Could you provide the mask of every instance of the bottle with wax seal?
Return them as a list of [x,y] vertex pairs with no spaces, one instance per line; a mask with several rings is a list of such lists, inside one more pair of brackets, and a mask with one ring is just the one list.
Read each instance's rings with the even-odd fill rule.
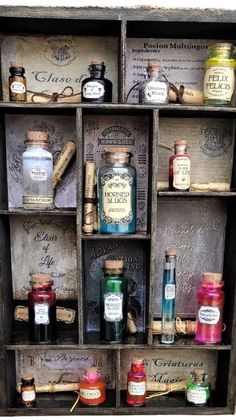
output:
[[10,64],[9,73],[10,71],[9,82],[9,97],[10,101],[16,101],[23,102],[27,101],[27,94],[26,79],[24,74],[25,70],[21,63],[17,61],[12,61]]
[[186,398],[188,405],[195,406],[206,406],[210,397],[210,393],[211,389],[210,383],[207,380],[207,375],[204,370],[205,369],[200,368],[196,368],[193,373],[192,375],[192,379],[186,384]]
[[111,102],[112,100],[112,82],[104,77],[106,69],[104,62],[99,60],[93,60],[89,66],[90,77],[83,80],[82,85],[82,102],[94,103],[98,103]]
[[27,209],[44,209],[53,207],[53,159],[52,155],[48,150],[48,133],[41,131],[28,131],[26,135],[26,151],[24,151],[22,156],[23,160],[23,207]]
[[191,159],[187,151],[187,144],[186,140],[176,140],[174,148],[174,155],[170,156],[169,163],[169,189],[172,191],[189,191],[190,185],[190,177]]
[[232,106],[235,86],[235,70],[236,66],[235,53],[235,47],[230,43],[216,43],[208,47],[208,57],[205,63],[205,72],[203,88],[204,105],[220,106]]
[[21,405],[24,407],[31,407],[35,405],[36,399],[36,392],[35,381],[33,375],[30,373],[25,373],[22,378],[21,381]]
[[148,104],[167,104],[168,102],[169,85],[167,81],[163,79],[163,78],[160,72],[160,62],[155,60],[148,61],[147,72],[148,79],[140,83],[139,88],[139,103]]
[[83,404],[92,406],[102,404],[106,399],[106,385],[104,381],[100,377],[100,373],[95,366],[94,367],[86,368],[83,375],[83,379],[80,383],[79,390],[80,388],[80,400]]
[[198,291],[197,296],[198,305],[197,316],[197,324],[196,331],[195,340],[202,343],[212,343],[210,344],[220,343],[222,340],[222,335],[223,325],[222,321],[224,300],[224,292],[222,289],[224,283],[222,280],[222,275],[219,273],[215,273],[207,272],[202,274],[201,285]]
[[134,167],[130,165],[131,151],[127,148],[110,148],[106,149],[104,155],[105,165],[98,170],[98,202],[99,224],[99,229],[101,233],[119,234],[134,233],[136,229],[136,171]]
[[126,337],[128,305],[127,306],[128,286],[128,281],[126,277],[124,277],[124,262],[121,260],[105,260],[104,265],[104,275],[100,281],[100,333],[101,339],[113,343],[123,341]]
[[144,360],[141,358],[136,357],[132,359],[130,371],[128,372],[127,379],[127,404],[135,406],[140,406],[145,404],[146,400],[147,375],[145,371]]
[[48,343],[52,342],[56,340],[56,295],[55,291],[51,289],[53,282],[49,274],[33,274],[30,283],[33,289],[28,293],[29,311],[29,335],[30,341],[40,343]]

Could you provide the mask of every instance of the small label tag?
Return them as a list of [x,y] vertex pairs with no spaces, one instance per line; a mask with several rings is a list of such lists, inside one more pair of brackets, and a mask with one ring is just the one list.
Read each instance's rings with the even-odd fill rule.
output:
[[[62,322],[69,324],[70,324],[74,323],[76,312],[75,310],[57,306],[56,309],[56,315],[57,321]],[[29,318],[28,313],[28,308],[20,305],[15,307],[14,319],[18,321],[23,321],[28,322]]]

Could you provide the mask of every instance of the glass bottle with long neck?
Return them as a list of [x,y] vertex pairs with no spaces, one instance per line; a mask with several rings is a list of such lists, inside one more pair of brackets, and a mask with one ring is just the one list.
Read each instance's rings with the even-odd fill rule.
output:
[[124,277],[124,262],[120,260],[106,260],[104,264],[104,277],[101,278],[100,285],[100,331],[101,339],[110,342],[121,342],[126,336],[127,314],[127,278]]
[[176,285],[176,250],[165,250],[165,261],[163,279],[162,307],[162,329],[161,342],[164,344],[170,344],[174,342],[175,324],[175,307]]

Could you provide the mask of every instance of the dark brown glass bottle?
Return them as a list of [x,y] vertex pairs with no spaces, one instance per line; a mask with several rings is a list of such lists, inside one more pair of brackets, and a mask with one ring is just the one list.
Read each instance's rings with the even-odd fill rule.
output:
[[15,61],[14,61],[10,63],[11,65],[9,69],[10,74],[9,79],[9,100],[12,101],[19,101],[23,102],[27,101],[27,96],[26,79],[24,75],[25,71],[24,67],[19,62]]
[[89,66],[90,77],[83,80],[82,85],[82,102],[95,103],[112,102],[112,82],[104,77],[105,72],[106,68],[103,61],[93,60]]
[[30,341],[40,343],[48,343],[56,340],[56,296],[55,291],[51,290],[51,287],[53,283],[49,274],[36,274],[32,276],[31,285],[33,290],[28,294],[29,308],[29,337]]
[[36,394],[35,389],[36,391],[34,376],[30,373],[25,373],[21,380],[21,402],[22,406],[27,407],[31,407],[35,405],[36,399]]

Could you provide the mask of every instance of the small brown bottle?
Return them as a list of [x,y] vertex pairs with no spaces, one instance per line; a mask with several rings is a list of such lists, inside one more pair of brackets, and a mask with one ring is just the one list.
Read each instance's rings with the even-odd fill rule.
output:
[[21,402],[22,406],[27,407],[32,407],[34,404],[35,406],[36,396],[36,388],[34,382],[34,378],[32,374],[30,373],[28,373],[24,375],[21,380]]
[[9,97],[10,101],[19,101],[23,102],[27,101],[27,96],[26,79],[24,75],[25,71],[25,70],[19,61],[12,61],[9,69],[10,73],[9,80]]

